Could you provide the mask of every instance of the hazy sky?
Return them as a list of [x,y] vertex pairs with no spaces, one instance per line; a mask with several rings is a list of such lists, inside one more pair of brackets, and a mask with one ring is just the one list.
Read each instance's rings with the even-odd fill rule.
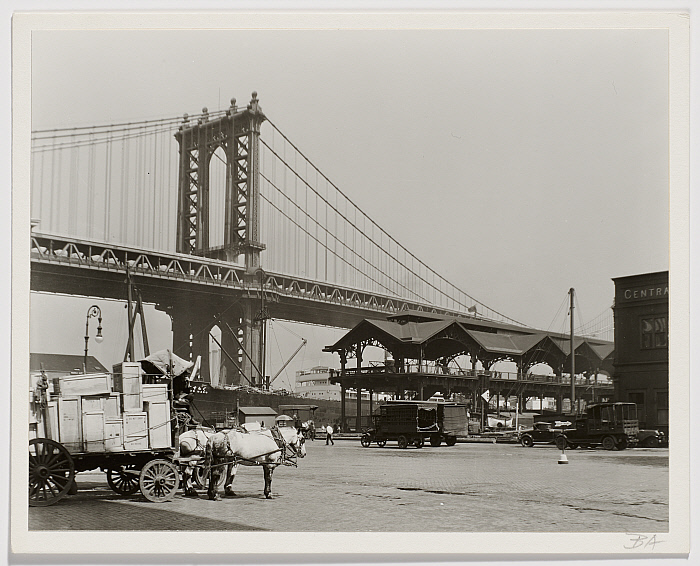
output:
[[[665,30],[606,30],[312,31],[94,31],[34,32],[32,51],[32,128],[43,128],[142,120],[227,107],[232,96],[245,105],[254,89],[266,114],[348,197],[409,250],[457,286],[497,311],[535,327],[560,331],[567,327],[564,310],[555,318],[570,287],[575,287],[578,301],[577,325],[597,317],[613,304],[613,277],[668,269],[668,50]],[[69,301],[32,293],[31,351],[82,354],[86,308],[98,302],[105,312],[105,344],[89,348],[108,367],[124,355],[127,317],[122,305],[91,299]],[[289,372],[320,362],[320,349],[340,333],[293,328],[311,342]],[[150,340],[161,347],[169,346],[169,318],[149,314]],[[295,349],[299,340],[281,330],[282,360]],[[56,336],[54,320],[60,315],[66,330]]]

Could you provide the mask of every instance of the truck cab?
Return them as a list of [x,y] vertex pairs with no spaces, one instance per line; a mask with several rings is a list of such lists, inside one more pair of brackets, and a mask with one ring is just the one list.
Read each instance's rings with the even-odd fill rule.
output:
[[636,445],[638,441],[639,428],[636,405],[632,403],[616,402],[618,403],[601,403],[589,405],[585,414],[574,418],[572,428],[568,429],[558,436],[555,442],[560,449],[564,446],[571,448],[600,445],[607,450],[622,450],[630,446]]

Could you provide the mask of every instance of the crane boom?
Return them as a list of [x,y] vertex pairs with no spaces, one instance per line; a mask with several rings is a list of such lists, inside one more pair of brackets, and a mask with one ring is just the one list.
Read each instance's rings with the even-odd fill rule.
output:
[[302,343],[300,345],[288,359],[278,371],[270,380],[270,386],[274,381],[301,350],[307,343],[307,339],[302,339]]

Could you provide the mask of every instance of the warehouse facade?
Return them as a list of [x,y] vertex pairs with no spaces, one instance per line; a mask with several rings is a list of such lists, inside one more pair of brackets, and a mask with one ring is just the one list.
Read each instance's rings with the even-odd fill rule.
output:
[[614,374],[615,396],[618,401],[629,401],[637,404],[640,428],[659,429],[668,435],[669,409],[669,360],[668,337],[669,297],[669,271],[664,271],[623,277],[614,278],[615,290],[614,317],[615,327]]

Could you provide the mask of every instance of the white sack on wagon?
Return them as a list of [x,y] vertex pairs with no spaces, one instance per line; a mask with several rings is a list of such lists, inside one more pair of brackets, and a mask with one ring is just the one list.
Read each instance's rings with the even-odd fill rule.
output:
[[163,349],[150,355],[140,362],[146,373],[151,373],[150,368],[145,367],[144,361],[152,366],[164,375],[171,375],[177,377],[194,367],[194,363],[183,359],[172,353],[167,349]]

